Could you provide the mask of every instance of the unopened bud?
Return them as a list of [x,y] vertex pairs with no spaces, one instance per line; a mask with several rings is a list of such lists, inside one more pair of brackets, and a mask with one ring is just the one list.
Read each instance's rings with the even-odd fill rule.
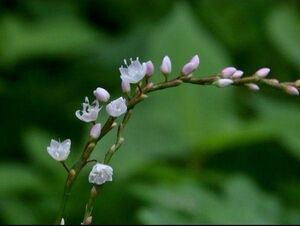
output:
[[278,80],[276,79],[268,79],[268,84],[272,85],[270,86],[275,86],[280,84]]
[[212,84],[216,85],[216,86],[221,88],[231,85],[233,82],[233,80],[229,79],[219,79]]
[[258,85],[254,83],[248,83],[244,85],[252,91],[259,91],[260,89]]
[[94,139],[100,138],[99,137],[101,133],[101,125],[102,124],[98,123],[94,125],[93,126],[90,131],[90,137],[92,137]]
[[259,77],[263,78],[267,76],[270,72],[270,69],[268,68],[262,68],[260,69],[255,72],[255,76],[256,75]]
[[241,78],[243,76],[244,72],[240,70],[235,71],[232,75],[232,78]]
[[71,169],[69,173],[69,176],[72,178],[74,178],[75,174],[76,176],[76,171],[73,169]]
[[171,73],[172,67],[171,61],[169,57],[170,56],[165,56],[162,61],[162,63],[160,67],[161,72],[166,75]]
[[121,137],[120,136],[118,143],[119,145],[123,143],[125,140],[125,138]]
[[238,70],[234,67],[228,67],[224,68],[221,72],[222,77],[227,78],[229,78]]
[[181,74],[184,76],[190,75],[191,73],[197,69],[200,63],[200,59],[199,59],[198,55],[194,55],[196,56],[193,56],[191,60],[183,66],[182,71],[181,69]]
[[122,79],[121,86],[123,94],[124,93],[129,93],[131,89],[130,84],[126,79]]
[[149,97],[147,96],[149,95],[143,94],[141,95],[141,99],[145,99]]
[[93,91],[94,95],[98,101],[99,100],[101,102],[107,102],[110,98],[110,94],[104,89],[100,87],[99,87],[95,90]]
[[291,95],[293,95],[298,96],[299,94],[299,92],[297,88],[293,86],[289,85],[288,85],[284,86],[284,88],[285,92]]
[[154,85],[154,83],[152,82],[150,82],[146,85],[147,89],[151,89]]
[[113,122],[111,126],[111,128],[113,128],[117,126],[117,123],[115,122]]
[[154,66],[152,62],[153,61],[150,61],[146,62],[146,76],[148,77],[152,76],[152,75],[154,71]]

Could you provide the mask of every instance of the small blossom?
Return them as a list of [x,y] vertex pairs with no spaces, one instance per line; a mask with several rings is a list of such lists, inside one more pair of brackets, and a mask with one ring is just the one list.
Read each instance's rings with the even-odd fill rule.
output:
[[260,76],[258,77],[264,78],[265,77],[269,74],[270,70],[269,68],[262,68],[258,70],[255,72],[255,75]]
[[182,75],[186,76],[190,74],[197,69],[200,63],[200,60],[198,56],[199,55],[195,55],[189,62],[184,65],[181,71]]
[[99,87],[95,90],[93,91],[95,92],[93,92],[95,96],[97,99],[98,100],[101,102],[106,102],[110,99],[110,95],[107,90],[104,89],[100,87]]
[[82,105],[83,105],[83,109],[81,110],[77,110],[75,113],[76,117],[81,120],[85,122],[92,122],[97,120],[99,112],[100,111],[102,107],[99,107],[99,103],[98,100],[96,100],[91,104],[90,105],[89,100],[86,96],[85,101]]
[[109,115],[113,117],[118,117],[126,112],[127,110],[126,100],[122,97],[119,98],[113,101],[106,106],[106,110]]
[[164,74],[170,74],[172,69],[172,66],[171,61],[169,57],[170,56],[165,56],[163,59],[162,63],[160,67],[161,72]]
[[233,82],[233,80],[229,79],[224,78],[226,79],[219,79],[212,84],[216,85],[216,86],[221,88],[231,85]]
[[153,73],[154,71],[154,66],[152,62],[153,61],[149,61],[147,62],[146,63],[146,76],[150,77]]
[[89,175],[89,182],[93,184],[99,185],[103,184],[107,181],[112,181],[113,171],[112,167],[109,166],[104,164],[96,163],[92,169]]
[[243,76],[244,72],[240,70],[235,71],[232,75],[232,78],[241,78]]
[[133,61],[134,60],[130,59],[131,62],[129,66],[128,65],[126,60],[124,60],[124,62],[126,66],[126,68],[125,69],[122,65],[119,69],[121,76],[120,76],[122,80],[126,80],[130,83],[134,84],[137,83],[143,79],[146,74],[146,71],[147,67],[146,63],[140,63],[139,58],[135,58],[137,59]]
[[94,125],[93,126],[90,131],[90,137],[92,137],[94,139],[100,138],[99,137],[101,133],[101,125],[102,124],[98,123]]
[[122,79],[121,86],[123,94],[124,93],[129,93],[131,89],[130,84],[126,79]]
[[65,225],[65,221],[64,218],[62,218],[60,224],[61,225]]
[[224,68],[221,72],[222,77],[227,78],[229,78],[238,70],[234,67],[228,67]]
[[66,141],[61,142],[57,141],[53,139],[52,139],[50,143],[50,146],[47,147],[48,154],[54,159],[58,161],[65,161],[68,157],[70,153],[71,144],[71,140],[69,139],[64,140]]
[[288,85],[284,86],[284,90],[287,91],[285,92],[291,95],[293,95],[298,96],[299,94],[299,92],[297,88],[291,85]]
[[258,85],[254,83],[248,83],[244,85],[247,87],[252,91],[259,91],[260,89]]

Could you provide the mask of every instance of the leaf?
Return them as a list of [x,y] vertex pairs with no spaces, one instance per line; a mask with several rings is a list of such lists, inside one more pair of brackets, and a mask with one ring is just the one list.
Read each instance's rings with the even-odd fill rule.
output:
[[40,177],[39,177],[37,173],[31,170],[24,165],[9,163],[11,164],[2,164],[0,167],[0,178],[4,182],[0,184],[0,194],[5,195],[11,194],[15,194],[15,192],[19,192],[29,190],[34,191],[43,190],[43,183]]
[[298,105],[293,103],[280,101],[264,97],[256,98],[255,102],[253,99],[253,105],[256,109],[258,116],[258,123],[262,126],[267,130],[272,131],[274,137],[275,137],[288,147],[288,150],[292,153],[298,158],[300,158],[300,142],[299,138],[300,130],[300,109]]
[[42,55],[75,54],[82,53],[82,51],[92,45],[91,44],[96,42],[95,32],[77,18],[70,15],[70,16],[49,17],[38,22],[29,25],[13,16],[5,16],[2,21],[0,28],[1,28],[1,64],[8,65],[15,64],[21,60]]
[[0,206],[1,211],[1,215],[4,219],[4,223],[8,224],[19,225],[30,225],[28,224],[34,225],[38,224],[38,216],[37,212],[33,211],[34,207],[34,206],[29,203],[24,202],[26,201],[14,200],[16,199],[5,200],[1,199]]
[[195,223],[197,222],[191,222],[191,219],[187,216],[182,216],[179,214],[173,211],[164,208],[156,207],[152,206],[154,207],[147,208],[143,208],[138,211],[138,218],[143,224],[154,225],[166,225],[170,224],[174,225],[178,224],[179,225],[185,225]]
[[[182,180],[179,179],[176,184],[143,185],[135,186],[133,192],[142,199],[147,201],[147,207],[143,207],[138,213],[139,218],[144,223],[150,224],[159,223],[180,223],[183,221],[190,224],[243,224],[275,224],[280,222],[280,215],[282,208],[277,199],[260,191],[252,181],[243,176],[235,176],[226,180],[225,184],[221,185],[221,192],[217,193],[213,193],[192,181]],[[172,221],[171,216],[175,216]],[[177,220],[180,222],[175,222]]]
[[300,19],[299,14],[295,8],[293,8],[289,5],[282,5],[279,7],[275,8],[268,18],[267,27],[269,38],[273,43],[276,48],[278,49],[279,53],[296,66],[300,72],[300,53],[299,48],[300,38],[300,28],[299,30]]

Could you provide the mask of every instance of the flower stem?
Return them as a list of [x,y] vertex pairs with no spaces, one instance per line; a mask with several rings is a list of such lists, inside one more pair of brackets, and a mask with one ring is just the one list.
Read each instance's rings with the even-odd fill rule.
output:
[[70,171],[66,181],[65,184],[63,195],[58,215],[56,219],[56,224],[59,225],[61,220],[65,215],[66,206],[68,201],[68,199],[71,194],[72,188],[75,181],[82,169],[88,162],[88,160],[98,141],[99,142],[112,128],[112,124],[114,123],[115,119],[116,118],[110,117],[109,117],[103,127],[102,132],[100,136],[97,140],[89,139],[85,146],[85,147],[79,160],[75,163]]
[[69,169],[63,160],[61,163],[64,168],[67,172],[68,174],[70,170]]
[[[141,87],[138,84],[138,89],[134,96],[128,100],[127,104],[128,112],[124,115],[122,123],[118,126],[117,137],[116,141],[108,151],[105,156],[104,163],[106,164],[110,162],[113,155],[120,147],[123,143],[124,139],[121,134],[132,113],[133,108],[147,97],[146,94],[152,92],[159,90],[175,87],[180,85],[184,83],[188,83],[198,85],[213,85],[214,82],[220,79],[219,75],[214,75],[206,77],[196,78],[189,76],[183,76],[181,75],[169,81],[166,76],[164,82],[162,82],[149,86],[149,81],[147,82],[145,87]],[[99,138],[95,140],[91,139],[88,141],[80,158],[74,165],[70,171],[66,182],[62,201],[59,213],[57,219],[56,223],[59,224],[62,218],[65,214],[66,204],[70,195],[74,182],[84,166],[89,162],[89,158],[96,145],[113,127],[115,119],[114,117],[109,117],[106,122],[102,130],[101,134]],[[239,78],[235,78],[231,80],[233,81],[232,85],[239,86],[243,86],[249,83],[257,83],[259,82],[277,89],[283,89],[287,84],[283,83],[277,83],[272,79],[261,78],[257,76],[253,75],[247,77]],[[91,217],[92,212],[94,203],[98,193],[97,189],[101,187],[93,186],[89,200],[87,204],[83,223],[86,222],[88,217]],[[293,83],[287,83],[290,85],[297,87],[300,86],[297,82]],[[92,191],[94,192],[92,195]]]

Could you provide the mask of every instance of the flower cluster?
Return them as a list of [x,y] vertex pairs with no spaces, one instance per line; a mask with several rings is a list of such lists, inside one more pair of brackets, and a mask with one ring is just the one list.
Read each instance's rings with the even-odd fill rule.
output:
[[[222,88],[230,85],[233,84],[235,79],[239,79],[243,76],[244,72],[241,70],[236,69],[238,68],[232,67],[227,67],[223,69],[219,75],[220,77],[214,84],[217,86]],[[254,76],[256,76],[259,78],[264,78],[269,74],[270,70],[269,68],[261,68],[254,73]],[[245,83],[244,85],[253,91],[259,91],[259,89],[260,89],[258,85],[254,83]]]
[[[266,77],[270,74],[270,68],[264,67],[259,69],[250,76],[245,76],[243,71],[231,66],[223,69],[214,76],[196,78],[192,75],[198,68],[200,64],[200,59],[198,55],[194,55],[189,61],[184,64],[176,77],[172,79],[169,78],[172,72],[172,62],[169,56],[164,56],[160,65],[159,69],[165,80],[155,84],[151,80],[155,68],[152,61],[140,62],[139,57],[134,60],[131,57],[129,65],[125,59],[123,65],[119,68],[122,91],[126,97],[121,96],[109,102],[111,95],[107,90],[101,87],[97,87],[93,92],[94,96],[94,100],[90,102],[87,96],[82,104],[82,109],[75,111],[75,116],[80,120],[87,123],[91,123],[89,135],[89,139],[78,162],[69,170],[64,162],[70,154],[71,142],[70,138],[62,142],[52,139],[47,149],[50,156],[57,161],[61,162],[68,172],[67,185],[72,186],[71,180],[75,179],[74,175],[78,175],[82,169],[87,163],[97,161],[90,172],[88,179],[89,183],[93,184],[93,189],[100,185],[112,180],[113,174],[113,168],[107,164],[110,162],[111,158],[125,140],[121,135],[123,129],[130,116],[134,106],[145,99],[148,93],[159,90],[178,86],[184,83],[189,83],[199,85],[214,85],[221,88],[233,85],[246,87],[253,91],[260,91],[259,83],[264,84],[283,91],[292,95],[299,95],[300,79],[295,82],[281,83],[276,79]],[[98,141],[116,125],[118,125],[117,137],[116,141],[107,152],[103,161],[88,160]],[[92,221],[92,203],[88,202],[84,221],[86,225]],[[99,115],[104,106],[109,119],[102,125],[99,121]],[[122,121],[119,126],[116,119],[124,115]],[[65,222],[62,214],[60,218],[62,226]]]
[[[105,108],[108,115],[113,118],[119,117],[127,112],[128,108],[128,102],[131,96],[131,85],[136,85],[140,91],[140,98],[144,97],[142,88],[143,80],[150,88],[149,84],[154,85],[148,81],[153,74],[155,69],[152,61],[140,62],[138,57],[134,61],[131,57],[129,65],[125,59],[124,62],[125,66],[122,65],[119,69],[120,74],[122,91],[126,94],[127,98],[120,97],[107,104]],[[277,79],[272,79],[264,80],[270,72],[270,69],[265,67],[257,70],[251,77],[250,82],[241,82],[244,72],[234,67],[230,66],[225,68],[213,78],[211,84],[221,88],[229,86],[233,84],[243,85],[253,91],[259,91],[260,87],[256,84],[258,81],[262,81],[271,86],[282,89],[287,93],[293,95],[300,95],[296,85],[300,83],[294,84],[281,84]],[[93,123],[90,132],[90,138],[96,140],[100,137],[102,129],[102,124],[97,122],[100,113],[103,107],[99,104],[105,104],[110,100],[110,95],[108,91],[101,87],[97,87],[93,92],[95,99],[91,104],[89,98],[85,96],[85,101],[82,105],[82,110],[78,110],[74,113],[79,120],[89,123]],[[174,86],[182,82],[201,83],[201,79],[197,80],[192,80],[192,73],[200,66],[200,59],[198,55],[194,55],[181,69],[179,77],[177,79],[169,81],[167,76],[172,73],[172,63],[169,56],[164,57],[159,68],[161,73],[165,76],[165,84],[161,86],[174,83]],[[65,161],[67,158],[70,152],[71,141],[68,139],[62,142],[52,140],[47,150],[51,157],[58,161]],[[99,184],[103,182],[111,180],[112,173],[104,173],[102,172],[108,168],[98,164],[94,166],[89,178],[90,183]],[[103,175],[110,175],[107,179],[103,179]]]

